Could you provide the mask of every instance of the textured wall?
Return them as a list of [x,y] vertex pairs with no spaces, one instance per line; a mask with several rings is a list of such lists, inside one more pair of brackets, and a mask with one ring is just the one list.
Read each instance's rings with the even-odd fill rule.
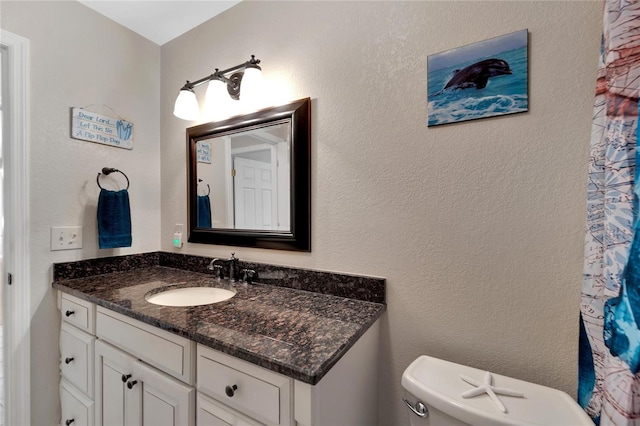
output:
[[[224,257],[234,250],[241,259],[380,276],[388,278],[388,312],[382,319],[380,406],[382,425],[399,425],[409,420],[400,402],[402,370],[419,354],[428,354],[573,392],[576,386],[578,325],[590,126],[601,25],[601,2],[244,2],[162,47],[161,87],[162,181],[162,248],[170,251],[174,224],[186,222],[185,128],[190,124],[172,117],[173,101],[184,80],[200,78],[214,69],[236,65],[255,53],[263,62],[265,81],[281,95],[268,100],[279,103],[308,96],[312,98],[312,253],[295,253],[231,247],[186,244],[182,252]],[[530,113],[428,129],[426,125],[426,69],[427,55],[525,28],[530,30]]]
[[[574,392],[576,381],[577,327],[591,106],[600,33],[601,2],[321,2],[245,2],[170,43],[160,48],[74,2],[2,2],[1,27],[31,40],[31,146],[32,348],[33,424],[49,424],[57,419],[57,315],[50,285],[51,263],[106,255],[170,249],[174,223],[186,223],[186,168],[185,123],[170,115],[176,93],[185,80],[207,75],[215,67],[227,67],[245,60],[253,53],[263,60],[265,80],[276,92],[267,101],[277,103],[309,96],[313,101],[312,198],[313,252],[299,253],[187,244],[181,252],[223,256],[234,250],[245,260],[383,276],[388,279],[388,311],[382,323],[380,412],[383,425],[402,424],[408,419],[400,404],[402,370],[422,352]],[[530,113],[426,129],[426,55],[525,28],[530,30]],[[123,168],[132,180],[134,248],[102,252],[96,249],[95,208],[98,193],[94,175],[104,165]],[[69,107],[105,103],[136,124],[134,151],[127,151],[69,139]],[[85,250],[69,252],[48,252],[50,226],[83,224]],[[162,186],[162,222],[160,227],[160,179]]]
[[[58,341],[59,317],[56,307],[55,293],[51,288],[52,263],[121,254],[157,250],[159,246],[160,204],[159,94],[160,90],[160,47],[76,2],[65,1],[27,2],[2,1],[1,22],[3,29],[30,39],[31,50],[31,84],[30,203],[31,301],[32,322],[31,335],[32,425],[51,425],[59,420],[58,389],[59,360]],[[132,212],[133,246],[127,249],[97,250],[96,208],[99,190],[95,181],[97,174],[104,165],[124,170],[131,180],[130,195]],[[134,124],[134,147],[132,151],[70,139],[70,108],[90,105],[97,104],[86,108],[113,117],[113,111],[97,105],[106,103],[121,116]],[[83,225],[83,250],[50,252],[50,226]]]

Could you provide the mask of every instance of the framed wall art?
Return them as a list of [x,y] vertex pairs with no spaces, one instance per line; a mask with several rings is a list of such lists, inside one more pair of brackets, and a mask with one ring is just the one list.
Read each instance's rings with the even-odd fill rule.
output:
[[427,62],[428,96],[428,127],[528,111],[528,29],[512,33],[446,51],[429,56]]

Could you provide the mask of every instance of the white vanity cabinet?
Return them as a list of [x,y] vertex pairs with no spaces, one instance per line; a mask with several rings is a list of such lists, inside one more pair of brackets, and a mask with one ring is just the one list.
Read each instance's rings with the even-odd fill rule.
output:
[[62,320],[60,343],[61,359],[60,395],[62,415],[61,424],[67,426],[91,425],[208,426],[230,425],[265,426],[374,426],[378,424],[378,364],[379,320],[369,328],[317,384],[311,385],[199,344],[180,336],[60,292]]
[[60,376],[61,425],[70,426],[90,426],[94,424],[94,357],[95,331],[93,319],[95,315],[95,305],[64,293],[60,293],[58,304],[61,311],[60,345]]
[[96,426],[108,425],[191,426],[195,424],[195,388],[184,382],[193,382],[193,363],[192,358],[194,344],[189,340],[98,306],[96,321],[96,333],[98,340],[95,345],[95,385],[96,389],[95,416]]

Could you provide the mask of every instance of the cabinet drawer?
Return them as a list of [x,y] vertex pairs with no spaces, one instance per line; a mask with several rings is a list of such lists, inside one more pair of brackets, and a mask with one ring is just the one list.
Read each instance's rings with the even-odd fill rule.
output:
[[72,386],[63,379],[60,383],[61,422],[61,425],[84,426],[92,426],[94,422],[93,402],[79,392]]
[[[198,344],[197,371],[198,392],[199,391],[263,423],[271,425],[288,425],[291,421],[291,379],[270,371],[203,346]],[[227,393],[227,387],[237,386],[231,397]]]
[[197,401],[196,426],[261,426],[261,424],[254,421],[247,417],[198,392]]
[[95,312],[95,305],[91,303],[67,294],[65,293],[61,293],[61,298],[60,307],[63,321],[73,325],[90,334],[95,334],[94,322]]
[[194,369],[195,344],[190,340],[98,306],[96,320],[96,336],[114,345],[172,376],[189,384],[194,385]]
[[61,361],[60,365],[61,375],[78,389],[91,398],[93,397],[94,388],[93,384],[94,380],[93,363],[94,343],[95,338],[67,324],[63,323],[61,326],[60,339],[60,345]]

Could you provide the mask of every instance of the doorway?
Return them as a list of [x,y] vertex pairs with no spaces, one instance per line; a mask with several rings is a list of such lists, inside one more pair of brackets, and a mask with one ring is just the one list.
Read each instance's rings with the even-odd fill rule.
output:
[[[1,84],[0,97],[0,277],[4,275],[3,266],[3,247],[4,225],[3,192],[3,174],[4,169],[2,144],[5,139],[5,106],[6,94],[8,85],[6,80],[8,63],[7,61],[8,57],[6,52],[7,48],[4,46],[0,46],[0,80]],[[3,364],[4,356],[2,352],[3,342],[3,326],[2,297],[2,286],[0,286],[0,426],[5,426],[4,413],[4,383]]]
[[2,330],[2,386],[0,386],[3,402],[2,423],[8,425],[27,425],[31,423],[30,330],[30,303],[29,212],[29,117],[29,40],[0,29],[0,37],[2,138],[1,150],[2,166],[2,197],[4,201],[1,211],[4,224],[2,234],[2,270],[0,275],[1,299],[3,321]]

